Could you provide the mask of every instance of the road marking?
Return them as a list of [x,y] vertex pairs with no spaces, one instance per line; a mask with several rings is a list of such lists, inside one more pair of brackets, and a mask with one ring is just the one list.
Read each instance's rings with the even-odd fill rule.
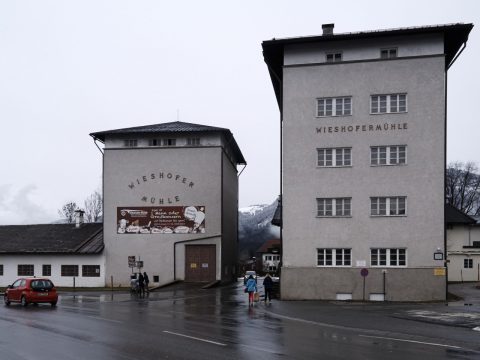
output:
[[475,331],[480,331],[480,327],[476,327],[472,329]]
[[163,332],[166,333],[179,336],[196,340],[213,344],[221,346],[227,346],[227,344],[222,343],[204,339],[187,335],[169,331],[164,330]]
[[461,347],[449,345],[434,343],[417,341],[413,340],[402,339],[386,337],[375,336],[365,335],[357,335],[361,337],[373,338],[389,340],[404,342],[416,343],[421,344],[435,346],[445,347],[452,348],[461,349]]
[[117,323],[123,323],[123,321],[116,320],[110,319],[105,318],[96,316],[86,316],[86,317],[95,319],[100,320],[112,322]]

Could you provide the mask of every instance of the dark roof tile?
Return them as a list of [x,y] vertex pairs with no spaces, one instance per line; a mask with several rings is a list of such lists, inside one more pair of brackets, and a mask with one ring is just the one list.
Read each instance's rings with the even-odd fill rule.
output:
[[84,223],[77,229],[74,224],[51,224],[29,225],[14,225],[0,226],[0,254],[50,253],[51,254],[97,254],[102,252],[103,248],[103,223]]

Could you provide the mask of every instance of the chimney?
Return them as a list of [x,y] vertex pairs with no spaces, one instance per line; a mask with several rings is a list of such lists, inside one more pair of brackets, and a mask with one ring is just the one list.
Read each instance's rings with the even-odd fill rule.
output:
[[76,224],[75,228],[80,228],[81,226],[84,222],[84,211],[82,210],[76,210],[75,212]]
[[334,23],[329,23],[331,24],[322,24],[323,36],[328,35],[333,35]]

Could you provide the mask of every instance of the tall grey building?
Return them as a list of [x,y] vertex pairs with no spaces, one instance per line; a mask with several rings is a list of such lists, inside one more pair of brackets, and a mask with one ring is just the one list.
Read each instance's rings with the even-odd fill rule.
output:
[[104,144],[103,168],[104,218],[103,234],[105,245],[105,276],[108,286],[112,280],[115,286],[129,284],[131,272],[140,270],[148,272],[152,285],[161,285],[177,280],[196,282],[208,282],[218,280],[228,281],[236,277],[238,190],[237,164],[247,164],[233,136],[228,129],[181,122],[173,122],[92,133],[92,137]]
[[446,154],[447,71],[465,47],[472,24],[457,24],[333,34],[333,24],[322,25],[323,35],[263,41],[263,50],[280,110],[282,133],[282,259],[281,290],[283,299],[335,299],[409,301],[445,300],[446,288],[444,206],[444,181]]

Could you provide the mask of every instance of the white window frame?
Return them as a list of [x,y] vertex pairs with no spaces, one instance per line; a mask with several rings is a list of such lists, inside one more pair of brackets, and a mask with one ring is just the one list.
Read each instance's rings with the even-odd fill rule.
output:
[[[352,267],[352,248],[317,248],[317,267]],[[331,264],[327,264],[327,255],[329,252]],[[337,254],[341,258],[338,262]],[[345,263],[348,261],[348,264]],[[323,262],[323,264],[320,263]]]
[[200,145],[200,138],[198,137],[191,137],[187,138],[187,145],[190,146],[196,146]]
[[473,269],[473,259],[471,258],[464,258],[464,263],[463,268],[466,269]]
[[[380,51],[380,58],[383,59],[390,59],[397,58],[398,56],[398,48],[396,47],[392,47],[388,48],[381,48]],[[382,56],[384,52],[388,52],[386,54],[386,57]],[[392,57],[392,51],[395,51],[395,53]]]
[[176,146],[176,139],[174,138],[164,138],[162,144],[163,142],[163,146],[172,147]]
[[[407,248],[370,248],[370,263],[371,267],[398,267],[403,268],[408,267],[408,255]],[[401,252],[403,252],[404,257],[403,264],[400,265],[401,257]],[[384,253],[385,259],[384,264],[381,260],[381,257]],[[376,255],[376,261],[374,261],[374,255]]]
[[[381,146],[370,146],[370,166],[400,166],[407,165],[407,145],[385,145]],[[399,157],[401,153],[405,153],[403,157]],[[380,156],[385,153],[384,157]]]
[[317,148],[317,167],[323,168],[338,167],[352,167],[352,147],[346,147],[344,148]]
[[[353,105],[352,96],[343,96],[341,97],[324,97],[316,99],[316,117],[320,118],[327,117],[337,117],[352,116],[353,112]],[[327,106],[331,107],[329,115],[327,112]],[[321,108],[324,108],[322,113]],[[339,110],[339,106],[341,109]]]
[[[399,114],[408,112],[408,97],[407,93],[398,93],[394,94],[375,94],[370,96],[370,115],[389,114]],[[404,110],[400,110],[401,96],[404,96],[405,108]],[[384,99],[385,101],[385,106],[381,106]],[[374,101],[377,105],[374,109]],[[392,105],[395,103],[394,107]]]
[[[334,63],[343,61],[343,53],[340,51],[333,51],[331,52],[326,52],[325,55],[325,62],[330,63]],[[333,57],[331,58],[333,59],[329,60],[329,56]]]
[[[351,205],[351,197],[342,197],[340,198],[317,198],[317,217],[323,218],[325,217],[329,218],[334,217],[351,217],[352,212]],[[337,213],[340,207],[340,214]]]
[[138,146],[138,142],[137,139],[125,139],[124,142],[124,147],[136,147]]
[[[402,217],[407,216],[407,196],[401,196],[383,197],[379,196],[377,197],[370,197],[371,202],[370,211],[370,217],[383,217],[387,216],[394,217]],[[403,209],[404,213],[400,213],[402,208],[401,203],[403,199],[404,208]],[[385,213],[380,213],[384,210],[385,208]],[[394,209],[393,214],[391,213]]]

